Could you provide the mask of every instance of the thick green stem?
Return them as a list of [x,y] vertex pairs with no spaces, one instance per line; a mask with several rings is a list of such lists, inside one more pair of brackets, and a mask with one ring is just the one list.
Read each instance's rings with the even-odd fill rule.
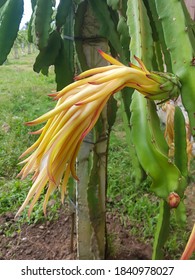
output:
[[[77,237],[78,259],[105,259],[105,204],[106,186],[107,164],[107,148],[108,144],[107,133],[107,112],[105,108],[100,116],[99,120],[94,129],[91,135],[84,139],[78,159],[78,171],[79,181],[77,185]],[[83,20],[83,28],[80,34],[81,37],[85,38],[82,43],[80,42],[76,43],[77,47],[77,54],[80,61],[80,66],[86,68],[94,68],[100,66],[106,65],[106,63],[99,55],[97,50],[100,49],[107,51],[108,47],[107,40],[103,39],[99,34],[99,26],[89,6],[85,5],[82,9],[86,8]]]

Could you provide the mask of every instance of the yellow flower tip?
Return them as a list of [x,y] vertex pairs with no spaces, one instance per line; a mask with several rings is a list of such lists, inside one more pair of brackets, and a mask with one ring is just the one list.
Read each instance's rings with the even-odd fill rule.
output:
[[134,55],[135,60],[137,61],[143,71],[149,74],[150,73],[145,66],[141,59]]
[[51,182],[55,185],[57,186],[57,183],[55,179],[53,174],[48,170],[47,173],[50,183]]
[[55,96],[54,98],[53,96],[53,101],[57,101],[60,97],[59,96]]
[[51,93],[47,95],[50,97],[54,97],[60,92],[54,92],[56,93]]
[[85,102],[79,102],[73,105],[77,106],[80,106],[86,104]]
[[98,49],[99,54],[102,56],[105,54],[101,49]]
[[[18,158],[19,160],[24,157],[25,152],[23,152]],[[21,162],[20,162],[17,164],[21,164]]]
[[43,205],[43,213],[45,218],[47,218],[47,203],[44,202]]
[[74,77],[74,81],[80,80],[81,79],[79,75],[78,75]]
[[192,231],[188,240],[187,244],[181,257],[181,260],[188,260],[192,255],[194,251],[195,253],[195,223],[192,230]]
[[111,56],[107,54],[100,49],[98,49],[99,54],[107,61],[111,64],[122,66],[125,66],[123,64]]
[[95,81],[90,81],[92,82],[88,82],[88,84],[93,85],[98,85],[99,83]]
[[79,184],[80,180],[77,176],[76,176],[73,177]]
[[141,69],[141,68],[137,66],[130,62],[129,61],[129,66],[132,68],[136,69],[140,71]]
[[72,178],[76,179],[75,180],[75,181],[80,182],[80,180],[76,174],[73,174],[71,173]]
[[29,126],[33,126],[35,124],[34,121],[28,121],[30,122],[25,122],[25,125]]
[[43,209],[44,217],[47,218],[47,210],[45,209],[44,211]]
[[30,219],[31,214],[33,209],[32,208],[31,206],[28,211],[28,218]]
[[17,174],[16,178],[18,178],[22,176],[22,171],[21,171]]
[[33,135],[41,134],[43,130],[43,128],[40,129],[36,131],[32,131],[28,132],[28,134]]

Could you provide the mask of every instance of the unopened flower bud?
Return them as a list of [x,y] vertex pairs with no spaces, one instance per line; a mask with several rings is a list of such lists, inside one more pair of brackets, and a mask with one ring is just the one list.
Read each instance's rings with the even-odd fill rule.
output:
[[177,208],[180,202],[180,197],[177,193],[173,192],[169,194],[167,201],[171,209],[172,208]]

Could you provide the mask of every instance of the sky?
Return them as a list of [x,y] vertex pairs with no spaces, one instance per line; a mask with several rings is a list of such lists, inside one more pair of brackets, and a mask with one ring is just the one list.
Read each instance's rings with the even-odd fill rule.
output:
[[[21,29],[25,24],[25,23],[29,21],[31,16],[32,11],[31,4],[31,0],[24,0],[24,12],[20,26]],[[57,6],[60,0],[56,0],[56,4]]]
[[32,11],[31,4],[31,0],[24,0],[24,11],[22,19],[20,26],[21,29],[25,24],[25,23],[29,21],[31,16]]

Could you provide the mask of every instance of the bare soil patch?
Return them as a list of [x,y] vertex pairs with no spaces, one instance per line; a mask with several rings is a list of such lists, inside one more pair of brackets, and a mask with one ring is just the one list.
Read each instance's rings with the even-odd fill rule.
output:
[[[54,221],[31,225],[26,224],[22,225],[20,233],[14,232],[11,238],[6,236],[2,225],[6,225],[14,223],[14,214],[8,213],[0,216],[1,231],[0,232],[0,259],[7,260],[63,260],[73,260],[77,258],[76,241],[76,234],[74,233],[73,247],[71,250],[71,226],[72,222],[71,217],[64,209],[61,209],[58,219]],[[114,259],[119,260],[132,259],[151,259],[151,248],[149,245],[143,244],[130,235],[130,225],[124,228],[119,219],[118,214],[108,213],[107,216],[107,233],[109,237],[107,253],[106,259]]]

